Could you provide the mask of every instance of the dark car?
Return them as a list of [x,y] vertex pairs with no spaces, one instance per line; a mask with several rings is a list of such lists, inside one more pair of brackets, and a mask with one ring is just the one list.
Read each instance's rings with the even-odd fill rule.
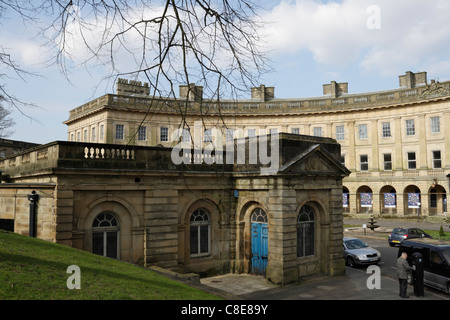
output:
[[421,229],[419,228],[394,228],[392,232],[389,234],[388,241],[390,246],[393,246],[400,245],[404,240],[418,238],[432,238],[432,237]]
[[424,282],[425,285],[441,290],[450,294],[450,242],[424,238],[420,239],[416,239],[403,241],[400,245],[398,253],[399,257],[403,251],[408,254],[408,261],[411,266],[413,263],[413,254],[417,252],[421,254],[423,258]]

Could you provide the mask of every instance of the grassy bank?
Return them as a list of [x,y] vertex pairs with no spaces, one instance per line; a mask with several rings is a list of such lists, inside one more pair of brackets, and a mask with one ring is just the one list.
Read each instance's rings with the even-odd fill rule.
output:
[[[110,300],[119,299],[148,300],[204,300],[220,299],[220,298],[176,281],[167,278],[145,268],[112,259],[106,258],[83,251],[60,245],[0,230],[0,299],[43,300],[63,299],[88,300]],[[81,289],[68,289],[67,282],[72,273],[67,273],[67,268],[72,265],[80,267],[80,279]]]

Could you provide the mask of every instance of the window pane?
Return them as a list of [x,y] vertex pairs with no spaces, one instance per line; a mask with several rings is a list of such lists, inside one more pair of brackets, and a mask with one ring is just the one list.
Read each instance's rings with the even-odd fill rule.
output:
[[168,128],[166,127],[161,127],[160,130],[160,141],[167,142],[168,140]]
[[197,254],[198,252],[198,240],[199,236],[198,231],[198,226],[192,226],[191,224],[190,231],[190,253],[193,254]]
[[406,120],[406,134],[409,136],[415,135],[415,125],[414,120]]
[[441,169],[442,167],[441,155],[441,151],[433,151],[433,168],[436,169]]
[[337,126],[336,129],[336,139],[341,141],[345,139],[345,131],[344,126]]
[[439,133],[440,131],[440,118],[438,117],[431,117],[431,133]]
[[366,139],[368,138],[367,129],[367,125],[365,124],[363,124],[358,126],[359,130],[359,139]]
[[297,229],[297,255],[298,257],[302,257],[304,256],[303,235],[304,230],[303,229],[300,225]]
[[234,129],[227,129],[226,132],[226,141],[233,141],[234,139]]
[[368,171],[368,156],[366,155],[361,155],[360,158],[360,170],[363,171]]
[[305,229],[304,233],[305,239],[305,256],[313,255],[314,253],[314,223],[311,223],[311,222],[304,225]]
[[313,130],[313,135],[317,137],[322,137],[322,128],[320,127],[314,127]]
[[116,259],[117,257],[117,232],[115,231],[111,231],[113,232],[107,232],[106,235],[106,256],[112,258]]
[[138,140],[141,141],[145,141],[147,139],[146,136],[146,128],[145,126],[141,126],[140,128],[139,126],[138,135]]
[[200,226],[200,253],[208,253],[209,251],[209,226],[207,225],[203,226]]
[[94,254],[103,255],[103,232],[99,232],[95,233],[95,231],[92,235],[92,251]]
[[391,137],[391,132],[390,123],[388,122],[386,122],[382,124],[383,137],[386,138],[387,138]]
[[384,170],[388,171],[392,170],[392,159],[391,154],[384,154]]
[[407,154],[408,160],[408,169],[416,169],[416,156],[415,152],[411,152]]
[[124,126],[122,125],[116,125],[116,139],[119,139],[120,140],[124,138]]
[[187,143],[191,141],[190,130],[188,129],[183,129],[182,132],[182,141]]

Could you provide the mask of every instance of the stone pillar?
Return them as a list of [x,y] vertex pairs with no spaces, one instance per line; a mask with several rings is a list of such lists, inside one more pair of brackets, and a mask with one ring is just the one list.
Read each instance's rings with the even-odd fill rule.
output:
[[[444,134],[445,138],[446,136],[445,143],[445,149],[443,153],[442,153],[444,162],[442,163],[442,167],[446,169],[446,170],[450,169],[450,125],[448,125],[450,122],[450,112],[447,112],[443,114],[443,119],[441,125],[441,129],[443,126]],[[447,201],[447,211],[450,207],[448,200]],[[449,192],[450,192],[448,188],[447,190]],[[450,189],[450,184],[449,187]]]
[[55,242],[67,245],[72,247],[72,243],[73,217],[73,190],[66,190],[56,189],[54,193],[55,209],[54,221],[55,227]]
[[348,165],[348,169],[353,172],[357,171],[356,170],[356,164],[357,162],[356,158],[355,137],[355,123],[354,121],[350,121],[349,123],[348,121],[348,153],[347,157]]
[[428,168],[428,163],[427,158],[428,160],[427,139],[427,135],[425,121],[425,115],[421,115],[418,119],[418,127],[419,149],[419,153],[418,158],[419,164],[418,169],[427,170]]
[[160,189],[158,190],[147,190],[145,193],[144,224],[145,222],[144,241],[144,252],[145,265],[157,264],[159,266],[165,268],[174,268],[177,266],[178,258],[178,190]]
[[[265,278],[274,283],[283,285],[298,281],[297,255],[296,212],[297,203],[295,190],[282,186],[281,189],[271,189],[268,193],[268,210],[273,215],[269,217],[269,260]],[[283,183],[274,183],[273,185],[281,186]]]
[[395,153],[393,161],[394,161],[393,166],[393,170],[398,171],[403,171],[403,155],[402,144],[401,119],[398,117],[394,119],[394,131],[395,149]]
[[329,235],[327,239],[328,243],[325,243],[323,247],[327,248],[327,258],[329,262],[328,266],[328,270],[323,270],[330,276],[345,275],[345,262],[343,256],[342,237],[343,239],[343,219],[342,212],[343,214],[342,201],[342,182],[338,180],[338,184],[334,179],[328,179],[328,184],[331,188],[330,192],[329,207],[329,220],[327,228],[325,228]]

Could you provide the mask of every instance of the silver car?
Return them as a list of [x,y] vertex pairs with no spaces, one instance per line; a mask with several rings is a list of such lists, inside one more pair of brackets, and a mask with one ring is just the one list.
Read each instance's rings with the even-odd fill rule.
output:
[[365,265],[378,264],[381,260],[381,255],[379,251],[370,247],[360,239],[352,237],[344,237],[343,241],[344,253],[344,258],[347,266],[353,267],[357,265]]

